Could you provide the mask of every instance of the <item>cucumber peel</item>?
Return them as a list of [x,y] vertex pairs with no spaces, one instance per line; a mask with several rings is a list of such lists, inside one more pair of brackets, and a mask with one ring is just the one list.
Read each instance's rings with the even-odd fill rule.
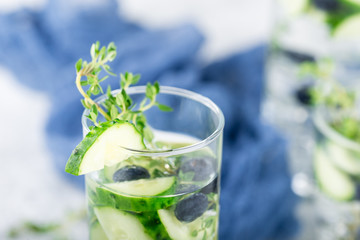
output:
[[360,37],[360,33],[358,29],[360,29],[360,14],[356,14],[346,19],[339,24],[334,31],[333,36],[334,34],[334,38],[341,40],[356,40],[358,41]]
[[126,239],[133,240],[150,240],[152,239],[146,232],[145,228],[141,223],[135,216],[130,213],[122,211],[108,207],[95,207],[94,211],[105,233],[110,240]]
[[176,189],[176,177],[162,177],[164,178],[147,179],[143,179],[118,183],[114,183],[104,184],[103,187],[98,187],[96,191],[97,197],[96,204],[110,206],[117,209],[136,212],[149,211],[154,211],[162,208],[166,208],[176,203],[179,197],[177,196],[164,196],[174,194]]
[[148,212],[144,212],[136,214],[138,220],[142,223],[145,228],[145,232],[154,239],[163,240],[171,239],[166,230],[164,226],[161,222],[158,213],[155,211],[150,211]]
[[330,159],[334,164],[337,167],[346,173],[356,176],[360,174],[360,158],[359,154],[355,152],[340,146],[332,142],[328,141],[325,147],[330,157]]
[[354,198],[356,191],[356,184],[352,181],[351,177],[334,166],[326,153],[323,148],[317,147],[315,154],[314,165],[315,175],[319,186],[323,192],[333,199],[339,201],[348,201]]
[[164,192],[168,192],[169,189],[175,185],[176,178],[172,176],[170,177],[166,177],[150,179],[142,179],[130,181],[110,183],[104,184],[104,186],[118,193],[122,193],[130,195],[141,196],[150,196],[163,195]]
[[194,235],[194,231],[198,232],[198,231],[202,229],[203,219],[199,218],[192,222],[188,223],[184,223],[179,221],[176,217],[173,211],[164,209],[161,209],[157,211],[160,218],[160,219],[171,239],[176,240],[194,240],[209,239],[212,235],[210,230],[206,228],[206,235],[204,235],[204,232],[199,233]]
[[120,120],[113,120],[115,121],[104,122],[99,125],[94,127],[90,131],[74,150],[69,158],[65,168],[65,171],[76,176],[103,169],[105,165],[110,166],[120,162],[128,158],[129,155],[123,147],[131,149],[140,150],[146,149],[142,136],[132,123]]

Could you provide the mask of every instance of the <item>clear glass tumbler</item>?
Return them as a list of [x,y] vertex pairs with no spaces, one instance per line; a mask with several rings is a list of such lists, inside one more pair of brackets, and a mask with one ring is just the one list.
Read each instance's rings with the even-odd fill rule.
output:
[[[172,87],[162,87],[157,100],[173,108],[172,112],[163,112],[154,107],[145,112],[147,121],[153,132],[156,149],[152,150],[139,151],[132,149],[124,149],[127,153],[128,158],[120,163],[86,175],[86,190],[89,218],[89,231],[90,239],[171,239],[176,240],[217,239],[218,233],[220,175],[222,148],[222,136],[224,124],[224,118],[220,109],[209,99],[190,91]],[[117,182],[117,174],[126,168],[130,168],[138,174],[145,174],[145,179]],[[144,97],[146,88],[142,86],[129,88],[128,92],[135,104],[140,102]],[[82,120],[84,134],[88,133],[91,123],[86,117],[89,111],[85,110]],[[105,100],[106,95],[95,100],[100,104]]]
[[314,115],[314,120],[316,131],[316,145],[313,160],[313,165],[314,181],[317,187],[315,193],[315,201],[318,219],[318,239],[330,240],[334,239],[359,239],[360,235],[360,197],[359,193],[360,179],[360,144],[345,137],[336,131],[332,126],[338,120],[341,115],[337,112],[332,112],[325,108],[321,108],[316,111]]
[[[360,31],[356,30],[360,28],[360,2],[355,0],[273,0],[273,25],[271,33],[271,41],[268,54],[266,79],[267,86],[266,98],[263,109],[264,118],[279,129],[290,142],[289,147],[291,165],[295,178],[294,191],[300,195],[307,196],[304,180],[311,172],[311,153],[313,149],[313,128],[310,108],[311,98],[308,90],[318,82],[318,77],[310,74],[302,74],[303,64],[318,64],[326,60],[332,62],[334,66],[332,76],[338,81],[346,85],[352,85],[356,82],[360,72]],[[297,182],[297,178],[302,181]]]

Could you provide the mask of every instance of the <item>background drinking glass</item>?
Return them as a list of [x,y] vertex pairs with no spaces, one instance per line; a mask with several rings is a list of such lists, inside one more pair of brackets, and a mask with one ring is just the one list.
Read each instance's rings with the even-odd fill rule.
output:
[[[323,240],[338,239],[359,239],[360,221],[359,182],[360,170],[360,142],[349,139],[333,128],[342,123],[347,116],[338,111],[329,108],[319,107],[314,115],[314,121],[316,129],[316,144],[313,161],[313,181],[317,188],[314,192],[315,196],[315,208],[318,218],[318,224],[317,239]],[[359,116],[357,115],[357,122]]]
[[[294,1],[278,0],[274,2],[274,21],[272,31],[272,38],[267,60],[267,96],[264,106],[263,116],[277,127],[290,141],[289,153],[293,172],[310,174],[311,168],[310,162],[303,159],[311,159],[311,154],[313,143],[313,130],[310,118],[309,106],[311,102],[309,90],[316,80],[313,76],[302,76],[300,73],[303,65],[307,63],[315,63],[329,58],[336,67],[334,74],[338,82],[353,84],[360,71],[360,28],[360,2],[355,0],[298,0]],[[300,189],[295,190],[300,193]]]
[[303,239],[312,238],[318,233],[313,226],[319,226],[313,211],[316,188],[313,181],[313,153],[315,142],[314,126],[311,117],[312,100],[310,90],[319,80],[320,76],[316,74],[301,74],[305,66],[318,66],[329,60],[335,66],[333,70],[325,68],[325,72],[331,72],[332,77],[345,86],[355,87],[360,70],[360,32],[356,29],[360,29],[360,1],[344,0],[298,0],[294,1],[278,0],[274,1],[272,34],[267,59],[267,77],[266,98],[263,108],[263,116],[280,130],[289,142],[288,152],[293,174],[292,187],[295,193],[303,197],[299,212],[302,217],[305,231],[309,231],[309,236]]

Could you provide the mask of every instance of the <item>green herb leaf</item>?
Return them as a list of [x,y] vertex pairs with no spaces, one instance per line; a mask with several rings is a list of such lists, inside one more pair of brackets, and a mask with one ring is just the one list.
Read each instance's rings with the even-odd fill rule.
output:
[[122,94],[118,94],[117,96],[116,94],[116,104],[123,110],[125,110],[124,106],[125,106],[124,102],[126,101],[123,99],[123,95]]
[[84,99],[81,99],[81,102],[83,106],[87,109],[91,108],[86,104]]
[[207,240],[207,231],[204,231],[204,234],[202,240]]
[[[80,59],[78,61],[75,65],[77,73],[77,86],[84,97],[81,101],[84,107],[90,110],[87,117],[97,125],[98,125],[97,120],[99,112],[109,121],[118,118],[134,123],[135,127],[141,132],[146,140],[150,143],[154,137],[151,129],[147,126],[147,122],[144,114],[143,113],[155,105],[162,111],[171,111],[172,108],[156,101],[156,97],[160,90],[160,86],[158,82],[153,83],[155,84],[148,83],[146,87],[145,97],[138,105],[134,104],[132,99],[127,92],[128,87],[139,82],[141,75],[128,72],[120,75],[120,81],[121,91],[114,96],[112,95],[110,86],[107,87],[106,94],[107,98],[99,105],[95,104],[91,97],[104,92],[100,83],[108,79],[109,75],[117,76],[112,72],[108,63],[114,60],[116,56],[116,45],[112,42],[107,45],[107,47],[101,46],[99,41],[91,45],[90,52],[92,60],[88,62]],[[87,86],[87,89],[82,89],[81,86]],[[102,70],[107,74],[102,76]],[[82,80],[81,77],[86,77],[86,80]]]
[[191,233],[192,238],[193,237],[196,237],[198,235],[198,231],[197,230],[193,230]]
[[161,104],[157,102],[156,101],[156,106],[162,111],[169,112],[174,110],[169,106],[162,104]]
[[116,76],[116,74],[112,72],[111,73],[111,69],[109,65],[103,65],[102,67],[104,71],[110,75],[115,76]]
[[213,218],[207,218],[205,221],[205,228],[208,228],[213,224],[214,220]]
[[135,85],[133,84],[137,84],[141,77],[141,75],[140,74],[136,74],[135,76],[134,74],[131,84]]
[[115,119],[118,115],[119,113],[117,107],[114,105],[112,105],[110,111],[110,115],[112,119]]
[[96,53],[96,49],[95,51],[96,45],[94,44],[92,44],[90,50],[90,54],[93,59],[95,58],[97,54]]
[[93,112],[97,117],[98,113],[98,110],[95,104],[93,104],[91,108],[91,112]]
[[97,55],[99,52],[100,46],[100,42],[98,41],[96,41],[95,46],[95,51]]
[[76,62],[75,67],[77,72],[79,72],[81,70],[82,66],[82,59],[80,59]]
[[155,92],[155,94],[158,94],[160,91],[160,86],[158,81],[156,81],[153,86],[154,86]]
[[154,137],[153,133],[150,128],[145,126],[143,129],[143,135],[145,139],[148,143],[151,143]]
[[106,48],[104,45],[100,50],[98,56],[99,54],[99,60],[101,61],[105,59],[106,49]]
[[80,82],[81,86],[87,86],[89,84],[88,81],[82,81]]
[[148,83],[146,87],[146,96],[147,98],[152,99],[153,97],[153,85],[152,87],[151,83]]

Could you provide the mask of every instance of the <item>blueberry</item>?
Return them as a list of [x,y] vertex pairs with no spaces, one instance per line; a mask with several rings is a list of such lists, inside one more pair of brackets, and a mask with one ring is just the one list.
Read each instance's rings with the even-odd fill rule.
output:
[[203,188],[202,188],[200,192],[206,194],[212,193],[216,193],[218,190],[218,177],[215,178],[215,179],[206,186]]
[[113,181],[116,182],[130,181],[135,180],[142,179],[146,179],[150,178],[150,175],[148,171],[144,168],[139,166],[133,165],[128,165],[117,170],[113,175]]
[[310,85],[306,85],[301,87],[295,92],[295,96],[299,103],[303,104],[304,105],[310,105],[312,98],[311,100],[310,90],[312,86]]
[[298,63],[309,62],[315,62],[315,57],[307,54],[294,51],[288,50],[283,50],[284,55],[285,55],[293,61]]
[[196,193],[178,202],[177,204],[174,212],[176,217],[179,221],[186,222],[191,222],[198,218],[199,217],[207,210],[208,206],[208,199],[206,195],[202,193]]
[[313,0],[314,5],[318,8],[322,10],[329,11],[334,11],[338,9],[340,5],[338,0]]
[[180,169],[183,173],[194,172],[194,177],[191,179],[194,181],[202,181],[207,180],[212,173],[214,173],[214,168],[212,163],[214,160],[210,158],[194,158],[192,159],[187,160],[181,165]]

